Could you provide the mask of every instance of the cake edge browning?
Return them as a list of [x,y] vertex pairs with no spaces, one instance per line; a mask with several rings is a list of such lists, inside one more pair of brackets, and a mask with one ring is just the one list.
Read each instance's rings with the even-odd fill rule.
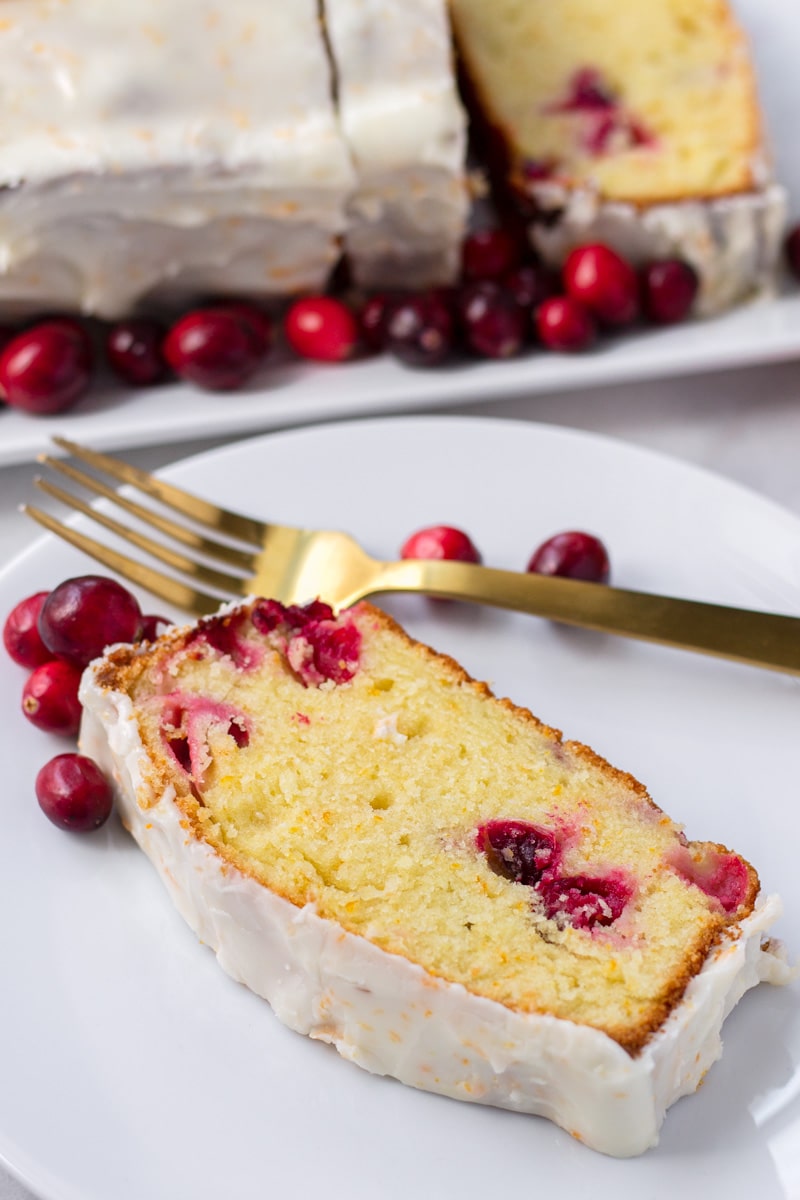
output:
[[[116,647],[86,670],[81,689],[84,714],[80,746],[106,769],[113,780],[123,822],[156,867],[178,910],[200,939],[212,948],[225,971],[267,1000],[280,1020],[294,1030],[333,1044],[344,1057],[375,1073],[391,1075],[408,1084],[445,1095],[546,1116],[600,1152],[620,1156],[639,1154],[655,1142],[667,1107],[680,1096],[694,1091],[721,1051],[720,1030],[725,1017],[747,989],[764,980],[781,984],[789,977],[778,946],[762,944],[762,934],[781,913],[779,898],[769,896],[720,933],[659,1028],[649,1032],[635,1056],[603,1031],[552,1016],[517,1011],[436,976],[406,958],[385,951],[316,912],[314,905],[297,906],[252,877],[205,840],[184,813],[172,783],[154,772],[140,736],[132,702],[124,690],[144,668],[153,648]],[[630,784],[631,779],[578,743],[564,743]],[[168,631],[156,646],[179,646],[189,627]],[[475,684],[455,661],[422,647],[464,679]],[[541,730],[559,736],[525,709],[494,699],[529,718]],[[369,611],[414,643],[390,618],[367,605]],[[641,784],[633,780],[636,790],[658,809]],[[752,898],[759,885],[751,868]]]

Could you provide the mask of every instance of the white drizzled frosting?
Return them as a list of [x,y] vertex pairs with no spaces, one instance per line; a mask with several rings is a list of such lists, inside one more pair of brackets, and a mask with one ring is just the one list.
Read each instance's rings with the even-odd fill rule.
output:
[[464,232],[468,206],[465,175],[466,120],[455,87],[450,30],[444,0],[325,0],[325,20],[335,65],[340,120],[358,175],[358,186],[348,206],[346,246],[357,282],[364,286],[418,287],[453,281],[458,271],[460,242]]
[[337,257],[346,200],[355,185],[352,165],[333,110],[331,73],[315,0],[132,0],[4,0],[0,15],[0,307],[64,306],[105,315],[119,314],[153,291],[177,295],[211,290],[244,293],[280,293],[322,287]]
[[529,191],[543,208],[558,211],[558,217],[551,222],[531,224],[531,240],[547,261],[559,266],[573,247],[592,242],[607,242],[636,265],[658,258],[680,258],[691,264],[698,273],[701,285],[695,309],[698,315],[709,316],[753,296],[768,294],[774,288],[776,269],[786,223],[787,199],[785,189],[774,183],[760,190],[718,198],[647,206],[640,209],[630,204],[602,200],[587,187],[568,192],[557,183],[530,183]]
[[747,989],[762,981],[785,982],[790,972],[775,953],[762,948],[762,935],[782,910],[777,897],[769,897],[713,951],[662,1028],[634,1058],[604,1033],[559,1018],[520,1013],[427,974],[422,968],[318,916],[312,905],[298,908],[224,862],[209,845],[187,834],[171,786],[155,794],[132,705],[127,695],[100,687],[90,666],[80,686],[84,712],[80,749],[98,762],[113,780],[123,821],[154,864],[177,907],[199,938],[214,949],[223,969],[269,1001],[278,1018],[294,1030],[333,1044],[344,1057],[374,1073],[391,1075],[412,1086],[454,1097],[546,1116],[595,1149],[617,1156],[636,1155],[655,1143],[667,1106],[695,1089],[721,1052],[721,1027],[726,1016]]

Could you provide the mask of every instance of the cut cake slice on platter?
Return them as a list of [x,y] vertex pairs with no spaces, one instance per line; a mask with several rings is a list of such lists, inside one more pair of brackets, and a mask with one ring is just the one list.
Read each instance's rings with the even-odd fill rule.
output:
[[753,65],[744,33],[724,0],[526,0],[448,0],[470,107],[483,131],[499,188],[511,193],[530,218],[531,240],[548,260],[560,264],[574,245],[605,241],[637,264],[651,258],[678,257],[694,265],[702,283],[696,311],[710,314],[772,286],[786,217],[785,190],[773,183]]

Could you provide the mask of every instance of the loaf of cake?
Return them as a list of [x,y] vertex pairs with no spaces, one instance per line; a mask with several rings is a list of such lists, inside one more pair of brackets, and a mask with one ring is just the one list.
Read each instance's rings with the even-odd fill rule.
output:
[[348,204],[345,248],[355,282],[365,288],[420,288],[452,282],[457,276],[468,207],[465,176],[466,119],[456,88],[450,31],[444,0],[324,0],[325,22],[334,65],[340,124],[357,172],[357,187]]
[[780,910],[776,897],[760,900],[757,873],[742,857],[714,843],[688,841],[638,782],[468,677],[456,663],[411,640],[386,614],[363,602],[337,618],[319,601],[297,608],[262,598],[164,635],[151,645],[113,647],[83,675],[81,747],[113,777],[122,820],[154,863],[180,912],[228,973],[268,1000],[278,1018],[293,1029],[334,1045],[344,1057],[367,1069],[448,1096],[544,1115],[596,1150],[617,1156],[637,1155],[655,1142],[667,1106],[696,1087],[721,1050],[721,1022],[746,989],[762,980],[783,981],[786,969],[763,935]]
[[561,0],[556,5],[548,0],[448,0],[467,91],[477,123],[489,145],[497,180],[529,214],[532,242],[549,261],[560,264],[572,248],[588,241],[609,243],[636,264],[651,258],[678,257],[693,265],[701,278],[697,312],[715,312],[772,285],[785,219],[784,189],[773,184],[751,60],[746,40],[724,0]]
[[349,153],[340,131],[332,97],[332,73],[320,25],[317,0],[231,0],[225,5],[206,0],[70,0],[3,0],[0,34],[3,155],[0,164],[0,311],[10,314],[64,308],[113,318],[143,303],[213,294],[268,296],[322,288],[339,256],[347,203],[356,182]]

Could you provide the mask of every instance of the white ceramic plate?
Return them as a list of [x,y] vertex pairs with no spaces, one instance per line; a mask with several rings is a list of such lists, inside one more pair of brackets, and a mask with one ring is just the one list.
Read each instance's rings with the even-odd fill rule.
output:
[[[24,672],[0,660],[0,758],[4,764],[0,877],[0,1158],[48,1200],[208,1200],[261,1195],[346,1195],[351,1200],[542,1195],[610,1200],[749,1195],[797,1200],[800,1188],[800,993],[797,985],[749,993],[726,1024],[726,1052],[696,1096],[679,1101],[668,1117],[659,1147],[638,1160],[615,1161],[588,1151],[546,1121],[437,1098],[367,1074],[278,1024],[266,1004],[229,979],[176,915],[151,866],[115,821],[93,836],[68,836],[47,823],[32,797],[35,770],[62,745],[32,729],[17,711]],[[800,521],[762,498],[692,467],[596,436],[508,422],[428,416],[341,424],[262,437],[176,465],[165,475],[224,504],[289,522],[347,528],[379,555],[392,556],[408,532],[434,520],[465,526],[491,564],[520,569],[539,540],[562,528],[589,528],[603,534],[618,584],[800,614]],[[797,780],[800,679],[564,628],[528,617],[404,597],[388,605],[413,634],[458,657],[469,671],[646,781],[656,800],[694,836],[727,842],[758,865],[765,889],[782,893],[787,909],[779,930],[800,954],[800,809]],[[88,561],[48,536],[0,575],[0,615],[26,594],[87,570]]]
[[[787,283],[778,299],[746,306],[716,319],[664,330],[635,332],[582,357],[536,353],[504,363],[470,363],[446,369],[414,371],[384,357],[332,369],[295,363],[267,368],[248,390],[229,394],[208,394],[186,385],[174,384],[136,393],[109,382],[96,386],[74,411],[48,420],[9,410],[0,413],[0,464],[29,460],[49,446],[50,435],[56,431],[99,448],[124,448],[288,426],[351,415],[370,415],[554,392],[604,384],[779,361],[800,356],[800,289]],[[777,175],[789,189],[793,216],[800,219],[800,157],[797,153],[797,114],[800,109],[800,74],[796,65],[800,48],[800,7],[795,0],[733,0],[751,38],[759,72],[766,121],[774,142]]]

